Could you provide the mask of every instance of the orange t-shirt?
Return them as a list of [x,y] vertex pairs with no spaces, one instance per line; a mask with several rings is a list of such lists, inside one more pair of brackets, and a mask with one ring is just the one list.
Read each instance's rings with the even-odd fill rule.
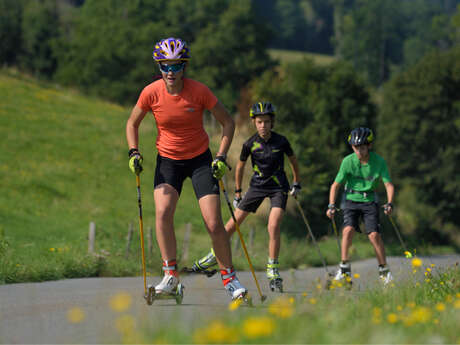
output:
[[203,122],[203,113],[204,109],[210,110],[216,105],[218,100],[208,87],[201,83],[192,79],[184,78],[184,85],[182,90],[179,95],[172,95],[167,92],[165,84],[163,80],[158,80],[145,87],[141,93],[136,105],[145,111],[152,111],[155,118],[158,133],[156,144],[159,155],[176,160],[191,159],[201,154],[207,150],[209,146],[209,138],[204,129]]

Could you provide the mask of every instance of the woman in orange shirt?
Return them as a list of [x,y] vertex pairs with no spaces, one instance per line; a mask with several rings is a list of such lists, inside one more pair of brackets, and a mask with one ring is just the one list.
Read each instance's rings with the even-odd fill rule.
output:
[[[152,111],[158,132],[156,146],[158,151],[154,183],[154,191],[156,226],[156,235],[163,261],[164,279],[154,288],[157,294],[170,294],[174,292],[179,282],[176,258],[176,241],[173,222],[176,207],[185,178],[190,177],[206,227],[211,238],[225,288],[233,299],[246,297],[247,289],[243,287],[236,276],[232,264],[230,244],[223,222],[221,212],[218,181],[226,172],[226,155],[233,138],[235,127],[233,119],[207,86],[197,81],[183,77],[189,58],[189,50],[184,40],[173,38],[168,38],[156,43],[153,53],[153,57],[161,71],[162,79],[155,81],[144,88],[127,122],[126,129],[127,140],[129,147],[129,167],[136,174],[142,170],[142,157],[138,149],[138,128],[148,111]],[[209,148],[209,138],[203,127],[203,110],[207,108],[222,126],[223,132],[219,149],[213,161]]]

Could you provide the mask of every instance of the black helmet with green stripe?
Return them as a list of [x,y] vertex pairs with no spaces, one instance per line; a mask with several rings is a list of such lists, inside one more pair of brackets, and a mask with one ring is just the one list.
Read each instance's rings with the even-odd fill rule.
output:
[[348,143],[351,145],[359,146],[360,145],[367,144],[371,144],[372,143],[374,139],[374,135],[372,130],[366,127],[359,127],[352,130],[348,138]]
[[257,102],[252,105],[250,112],[250,117],[253,118],[260,115],[269,115],[274,116],[275,114],[275,107],[269,102]]

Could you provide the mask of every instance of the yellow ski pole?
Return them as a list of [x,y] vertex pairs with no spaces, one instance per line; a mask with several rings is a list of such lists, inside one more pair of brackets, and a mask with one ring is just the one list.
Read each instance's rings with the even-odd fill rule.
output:
[[262,292],[255,274],[252,263],[248,254],[248,252],[243,238],[240,231],[239,225],[234,214],[226,189],[225,189],[223,181],[219,178],[219,185],[223,192],[233,220],[234,221],[237,232],[248,262],[251,271],[254,279],[262,302],[266,299],[266,296],[262,294]]
[[144,243],[143,225],[142,212],[141,194],[140,183],[140,178],[139,173],[136,174],[137,194],[138,198],[139,216],[139,223],[140,237],[142,256],[143,281],[144,283],[144,297],[149,305],[150,304],[152,303],[149,303],[151,299],[149,297],[147,292],[146,271]]

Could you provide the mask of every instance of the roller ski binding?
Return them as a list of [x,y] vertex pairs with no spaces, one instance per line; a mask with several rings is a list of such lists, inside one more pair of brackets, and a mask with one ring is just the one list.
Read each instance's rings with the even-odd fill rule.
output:
[[267,265],[267,277],[269,280],[269,284],[271,291],[275,291],[275,290],[281,293],[283,292],[283,280],[280,275],[279,272],[279,263],[275,260],[271,260]]
[[191,268],[185,267],[182,271],[182,272],[187,273],[194,273],[203,274],[207,276],[207,277],[211,277],[215,274],[217,273],[217,269],[211,269],[211,267],[215,266],[217,263],[213,248],[210,252],[204,257],[194,262],[194,263]]
[[339,268],[336,274],[333,279],[332,284],[332,285],[337,286],[341,286],[339,285],[344,284],[347,289],[351,289],[352,285],[351,272],[351,266],[348,262],[346,263],[340,263]]
[[147,294],[144,298],[146,299],[148,305],[152,305],[155,300],[160,299],[174,299],[176,302],[176,304],[181,304],[183,299],[184,290],[184,286],[179,282],[178,278],[172,275],[165,275],[161,283],[156,286],[148,285]]

